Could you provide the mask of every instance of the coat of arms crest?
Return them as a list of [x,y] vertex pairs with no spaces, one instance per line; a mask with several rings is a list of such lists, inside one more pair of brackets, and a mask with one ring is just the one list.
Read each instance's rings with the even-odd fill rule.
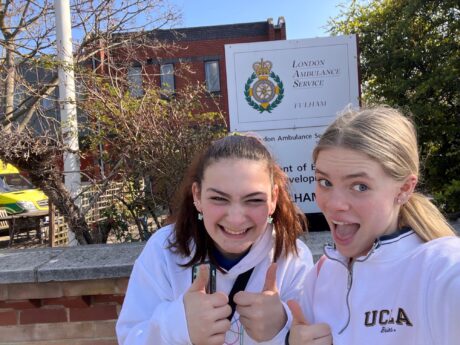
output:
[[244,94],[246,100],[251,107],[257,110],[261,113],[265,111],[270,112],[280,104],[284,96],[284,89],[283,84],[278,75],[275,74],[272,70],[272,62],[267,60],[265,62],[262,57],[261,60],[253,64],[254,71],[245,84],[245,89]]

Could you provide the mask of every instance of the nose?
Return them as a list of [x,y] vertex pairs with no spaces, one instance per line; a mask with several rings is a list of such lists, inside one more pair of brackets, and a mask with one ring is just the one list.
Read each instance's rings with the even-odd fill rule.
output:
[[323,203],[329,212],[334,211],[332,212],[341,211],[346,211],[350,209],[350,201],[348,196],[342,191],[334,188],[330,192],[323,196],[324,200]]
[[228,210],[227,217],[228,222],[233,226],[237,227],[238,226],[244,223],[245,223],[246,219],[244,207],[241,206],[243,205],[237,204],[235,203],[230,206]]

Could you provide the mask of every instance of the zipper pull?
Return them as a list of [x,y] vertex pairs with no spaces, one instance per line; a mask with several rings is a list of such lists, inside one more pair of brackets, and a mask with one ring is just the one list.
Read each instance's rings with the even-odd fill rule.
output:
[[352,268],[351,266],[348,272],[348,278],[347,285],[347,289],[350,289],[352,284],[353,266]]

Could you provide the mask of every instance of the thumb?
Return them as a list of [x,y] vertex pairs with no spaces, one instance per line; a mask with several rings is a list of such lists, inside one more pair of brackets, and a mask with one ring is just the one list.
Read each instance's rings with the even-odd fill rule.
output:
[[277,292],[276,279],[277,264],[276,263],[272,263],[269,267],[266,274],[265,283],[263,289],[263,291],[270,291]]
[[294,300],[288,300],[287,303],[288,306],[291,311],[293,318],[292,324],[293,326],[300,325],[309,325],[309,323],[306,319],[298,303]]
[[191,292],[206,292],[206,287],[208,283],[209,277],[209,269],[207,265],[200,265],[198,268],[197,275],[196,279],[193,282],[188,291]]

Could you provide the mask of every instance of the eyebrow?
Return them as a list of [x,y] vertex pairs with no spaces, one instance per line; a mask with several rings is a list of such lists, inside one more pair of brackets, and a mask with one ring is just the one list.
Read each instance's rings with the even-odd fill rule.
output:
[[[230,198],[230,195],[224,192],[214,188],[211,187],[207,189],[207,191],[214,192],[223,196]],[[255,192],[248,194],[242,197],[245,198],[259,196],[266,196],[266,193],[264,192]]]
[[[350,174],[343,177],[342,180],[352,179],[357,178],[364,178],[371,179],[371,177],[365,172],[359,172],[351,174]],[[316,167],[315,172],[320,174],[326,176],[324,177],[328,177],[330,176],[326,173],[317,168]]]

